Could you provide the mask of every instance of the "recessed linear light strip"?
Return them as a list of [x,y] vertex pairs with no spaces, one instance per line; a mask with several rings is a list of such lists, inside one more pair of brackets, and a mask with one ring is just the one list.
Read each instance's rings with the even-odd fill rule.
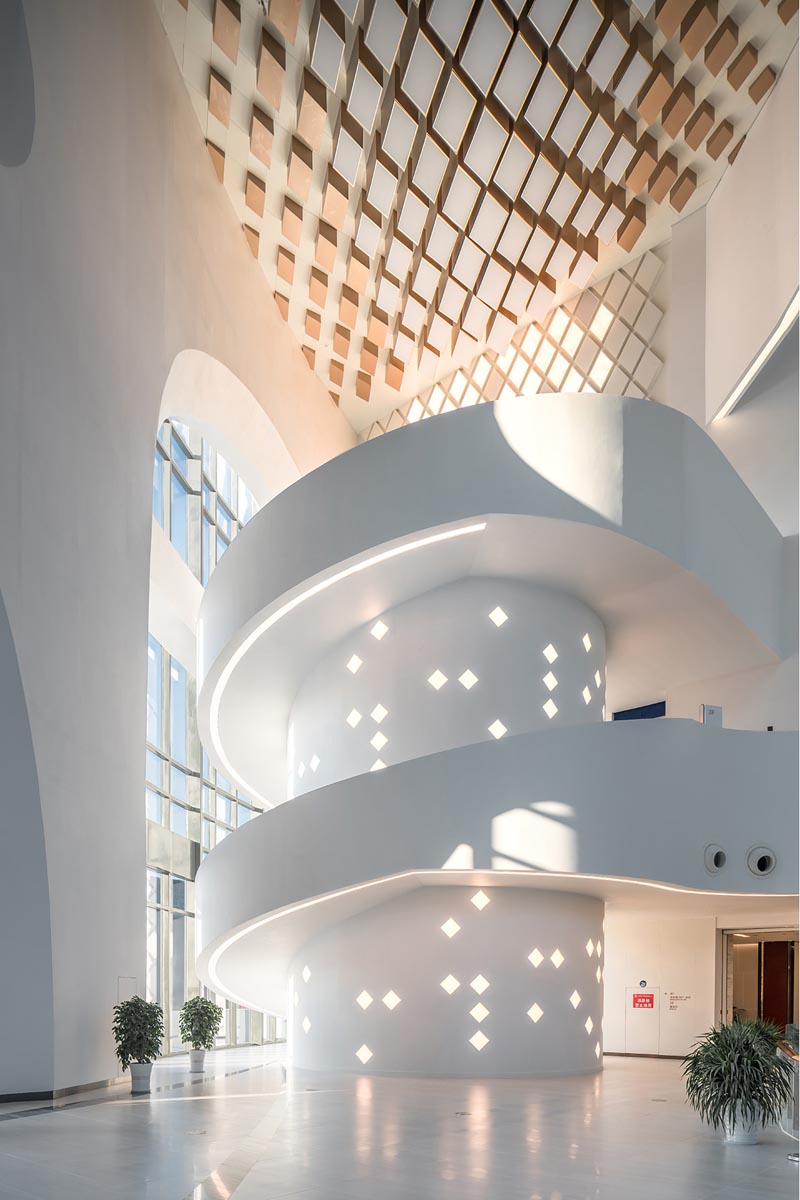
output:
[[223,693],[234,671],[244,656],[260,637],[301,604],[349,577],[383,562],[436,543],[485,530],[486,521],[433,534],[396,546],[354,564],[315,584],[285,603],[248,635],[226,664],[214,689],[210,706],[210,727],[213,746],[229,777],[234,779],[241,789],[268,807],[273,807],[267,799],[254,790],[233,767],[223,749],[219,732],[219,712]]
[[713,423],[729,415],[762,368],[785,336],[800,313],[800,292],[796,292],[779,322],[719,410],[712,419]]
[[[275,921],[321,904],[384,884],[429,874],[444,873],[458,875],[465,873],[460,871],[451,872],[444,868],[427,868],[407,871],[347,887],[288,906],[257,920],[232,934],[210,955],[208,973],[214,989],[233,1001],[247,1007],[253,1007],[252,1001],[240,997],[226,988],[217,977],[216,968],[221,956],[237,942],[251,933]],[[488,886],[487,877],[509,876],[517,879],[534,876],[548,879],[585,880],[596,882],[629,884],[635,887],[683,895],[717,898],[732,898],[796,900],[796,893],[757,893],[712,891],[626,877],[568,872],[528,871],[493,869],[480,869],[470,872],[478,875],[480,884]]]

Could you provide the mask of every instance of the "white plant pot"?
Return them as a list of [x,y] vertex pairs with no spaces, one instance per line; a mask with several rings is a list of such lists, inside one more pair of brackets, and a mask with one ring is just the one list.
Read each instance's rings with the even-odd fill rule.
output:
[[190,1073],[201,1073],[204,1071],[205,1057],[206,1052],[205,1049],[198,1049],[200,1050],[190,1049]]
[[151,1076],[153,1067],[153,1063],[130,1063],[131,1083],[131,1092],[134,1094],[145,1094],[151,1092]]
[[725,1142],[729,1144],[748,1145],[756,1144],[759,1140],[761,1127],[758,1121],[750,1121],[742,1116],[741,1109],[737,1108],[735,1125],[732,1129],[729,1122],[725,1121]]

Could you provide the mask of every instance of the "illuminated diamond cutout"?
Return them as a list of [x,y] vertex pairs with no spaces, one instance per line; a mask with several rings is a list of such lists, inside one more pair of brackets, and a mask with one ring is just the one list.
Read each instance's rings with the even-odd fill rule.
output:
[[451,995],[460,987],[460,983],[452,974],[448,974],[445,979],[441,981],[440,985],[447,994]]
[[303,1020],[302,1025],[303,1031],[307,1034],[311,1027],[310,1021],[306,1015]]
[[561,966],[564,961],[564,957],[557,947],[551,956],[550,955],[550,960],[557,969]]
[[459,681],[466,690],[470,690],[478,681],[478,677],[468,668],[459,678]]
[[447,683],[447,676],[437,668],[428,679],[428,683],[437,691]]
[[593,1022],[591,1017],[589,1016],[586,1021],[584,1026],[588,1035],[590,1035],[593,1029]]
[[598,965],[596,972],[596,979],[598,983],[600,982],[601,978],[601,969]]
[[588,705],[591,701],[591,694],[590,690],[587,685],[582,692],[582,696],[586,705]]
[[362,719],[362,715],[354,707],[351,711],[346,719],[348,724],[351,728],[355,729]]
[[575,989],[570,997],[570,1002],[574,1009],[577,1009],[581,1002],[581,998],[579,992]]
[[542,652],[550,665],[558,658],[558,653],[554,646],[551,643],[546,646]]
[[543,1010],[538,1003],[534,1003],[527,1013],[527,1014],[534,1024],[538,1022],[543,1015]]
[[442,933],[443,931],[448,938],[451,938],[459,932],[461,928],[459,924],[452,918],[448,918],[446,922],[441,927]]
[[401,1002],[401,999],[391,988],[382,999],[382,1003],[391,1011]]
[[312,756],[309,764],[312,772],[316,772],[320,764],[320,760],[316,754]]
[[478,911],[482,911],[490,902],[490,898],[480,889],[471,899],[471,903],[475,906]]
[[309,967],[305,965],[302,972],[302,977],[305,983],[309,981],[311,974]]
[[550,692],[558,685],[558,681],[552,671],[550,671],[542,678],[544,683]]
[[293,1001],[294,1007],[297,1007],[299,1003],[299,993],[295,992],[293,997]]
[[377,640],[380,641],[388,631],[388,627],[380,618],[372,627],[370,631],[371,635]]
[[599,959],[602,955],[602,946],[600,941],[599,940],[596,947],[596,952]]
[[537,947],[529,954],[528,958],[535,968],[538,968],[544,957]]
[[370,715],[373,720],[379,725],[387,715],[387,711],[382,704],[378,703],[372,711]]
[[479,1029],[469,1040],[476,1050],[480,1052],[489,1042],[489,1038]]
[[470,1014],[476,1021],[481,1022],[485,1017],[489,1015],[490,1011],[484,1006],[482,1002],[480,1002],[470,1010]]
[[500,606],[496,606],[489,615],[489,618],[498,628],[504,624],[507,620],[508,616]]
[[471,981],[470,986],[478,995],[482,995],[490,986],[489,982],[481,973]]
[[388,743],[388,738],[381,731],[377,731],[371,739],[370,743],[376,751],[380,751]]
[[586,944],[586,949],[587,955],[591,957],[594,952],[594,944],[592,940],[593,939],[589,939]]
[[364,1043],[356,1052],[356,1057],[360,1060],[362,1064],[366,1064],[373,1056],[373,1052]]
[[601,686],[602,679],[599,670],[595,672],[594,678],[597,689]]
[[598,1060],[599,1060],[600,1054],[601,1052],[600,1043],[598,1042],[595,1047],[595,1055]]
[[360,994],[356,999],[356,1003],[365,1011],[373,1002],[373,998],[365,989]]
[[363,663],[357,654],[353,654],[347,664],[347,669],[353,674],[357,673]]
[[488,730],[494,738],[499,740],[507,731],[507,729],[503,723],[497,718],[488,728]]
[[375,760],[375,761],[370,768],[370,772],[385,769],[386,764],[379,758]]
[[549,719],[552,719],[558,711],[558,707],[550,697],[542,706]]
[[586,652],[590,651],[592,645],[590,637],[588,633],[585,633],[582,638],[582,642]]
[[305,773],[305,765],[302,761],[299,765],[297,773],[298,777],[302,779]]

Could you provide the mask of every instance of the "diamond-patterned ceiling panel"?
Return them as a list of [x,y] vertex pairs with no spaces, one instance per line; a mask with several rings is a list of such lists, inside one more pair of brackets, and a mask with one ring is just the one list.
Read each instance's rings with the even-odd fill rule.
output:
[[[668,0],[614,5],[588,0],[323,0],[155,0],[205,135],[215,171],[228,191],[247,238],[294,336],[337,402],[359,432],[480,357],[487,347],[500,355],[550,309],[665,239],[676,217],[704,203],[738,148],[796,41],[796,0],[735,5],[731,0]],[[569,371],[581,369],[560,347]]]

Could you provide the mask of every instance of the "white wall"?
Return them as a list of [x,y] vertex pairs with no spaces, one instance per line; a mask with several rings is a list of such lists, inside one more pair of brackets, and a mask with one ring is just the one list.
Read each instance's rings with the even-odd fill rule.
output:
[[[453,747],[492,739],[491,726],[500,719],[509,736],[554,724],[583,724],[601,720],[605,694],[605,638],[602,623],[585,605],[566,594],[505,579],[469,579],[438,588],[380,614],[386,631],[379,641],[372,635],[373,621],[337,644],[301,685],[291,710],[293,760],[289,765],[289,796],[370,770],[377,760],[388,765]],[[427,681],[436,670],[448,678],[437,690]],[[467,689],[459,680],[468,668],[478,680]],[[498,626],[488,616],[499,607],[507,618]],[[551,664],[542,651],[552,645],[558,656]],[[355,674],[346,667],[354,655],[362,662]],[[543,706],[552,700],[558,710],[551,719]],[[371,716],[379,703],[387,714],[377,721]],[[353,728],[346,719],[354,711],[361,718]],[[543,679],[552,675],[557,682],[549,688]],[[589,650],[582,642],[589,635]]]
[[[152,454],[164,386],[175,356],[186,347],[205,349],[238,376],[262,404],[299,469],[307,470],[352,443],[353,436],[288,333],[210,165],[203,138],[151,0],[78,0],[70,5],[25,3],[36,93],[36,122],[30,156],[18,166],[0,166],[0,242],[4,249],[0,288],[0,580],[25,692],[38,777],[49,887],[54,1021],[53,1043],[46,1056],[30,1053],[26,1079],[14,1078],[14,1090],[48,1090],[104,1079],[117,1074],[109,1025],[123,976],[144,989],[145,903],[145,825],[142,798]],[[15,1025],[9,989],[0,989],[0,1024],[26,1048],[51,1036],[47,1029]],[[2,907],[0,947],[16,938],[16,908]],[[30,765],[13,753],[5,769],[30,774]],[[19,696],[3,678],[4,703],[18,707]],[[3,76],[0,109],[14,108]],[[36,991],[41,980],[31,972],[26,986]]]
[[706,205],[674,224],[671,237],[669,323],[669,352],[667,362],[667,404],[691,417],[701,426],[705,426],[706,292],[706,234],[707,210]]
[[[602,902],[586,896],[503,887],[483,888],[490,901],[480,912],[470,903],[478,888],[427,887],[378,906],[333,927],[302,948],[294,959],[289,988],[290,1050],[294,1066],[307,1069],[480,1077],[556,1075],[596,1072],[602,1068]],[[479,1050],[468,1040],[479,1030],[490,1040]],[[453,919],[460,929],[449,939],[440,926]],[[461,984],[449,994],[440,983],[450,975]],[[382,1000],[392,990],[401,1001],[389,1010]],[[480,1020],[470,1013],[479,1002],[490,1011]],[[364,1045],[373,1055],[364,1065],[355,1054]],[[490,984],[480,993],[470,985],[481,976]],[[373,1000],[365,1009],[356,1000],[365,990]],[[543,1010],[537,1022],[527,1015],[535,1003]],[[536,949],[542,957],[537,966],[527,957]],[[562,960],[558,966],[550,958],[558,951]]]
[[798,287],[798,260],[799,250],[797,210],[798,182],[798,53],[796,46],[776,85],[750,131],[733,165],[726,171],[707,205],[706,280],[706,421],[719,410],[780,321]]
[[666,694],[667,717],[699,719],[700,705],[704,703],[723,706],[723,727],[730,729],[766,730],[770,725],[777,731],[796,730],[798,726],[798,658],[796,654],[776,665],[711,679],[695,681],[683,687],[670,690]]
[[652,1020],[653,1042],[638,1042],[639,1052],[681,1056],[688,1052],[694,1040],[717,1020],[715,982],[716,921],[714,917],[672,918],[615,912],[611,907],[606,910],[605,925],[606,955],[604,993],[604,1047],[607,1052],[622,1053],[631,1052],[630,1024],[626,1043],[626,1019],[630,1022],[631,997],[625,989],[637,988],[643,979],[647,985],[640,990],[658,989],[659,1003]]

